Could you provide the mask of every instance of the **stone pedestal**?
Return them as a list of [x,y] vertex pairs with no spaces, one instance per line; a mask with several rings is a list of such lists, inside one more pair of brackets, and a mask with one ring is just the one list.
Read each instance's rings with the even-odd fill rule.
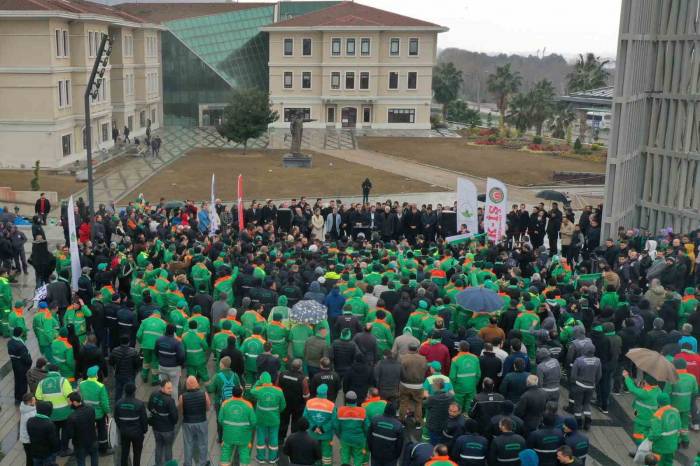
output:
[[288,153],[283,156],[283,168],[312,168],[312,157],[308,155],[298,153],[296,154]]

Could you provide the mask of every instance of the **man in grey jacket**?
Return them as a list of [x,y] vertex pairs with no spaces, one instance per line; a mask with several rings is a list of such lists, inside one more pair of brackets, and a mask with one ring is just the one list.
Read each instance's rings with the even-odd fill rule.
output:
[[537,369],[537,375],[539,382],[539,386],[546,392],[548,401],[554,401],[558,406],[559,396],[559,392],[561,373],[561,369],[559,361],[551,356],[550,351],[546,348],[539,348],[536,353]]
[[590,404],[593,393],[602,376],[602,369],[600,359],[594,356],[595,349],[591,346],[585,348],[583,356],[579,356],[574,362],[571,369],[571,375],[574,405],[574,414],[579,426],[587,430],[589,429],[591,422],[591,411]]
[[401,378],[401,365],[397,359],[390,350],[384,350],[383,359],[378,362],[375,367],[375,379],[379,392],[379,396],[383,399],[389,402],[397,402],[399,393],[399,386]]

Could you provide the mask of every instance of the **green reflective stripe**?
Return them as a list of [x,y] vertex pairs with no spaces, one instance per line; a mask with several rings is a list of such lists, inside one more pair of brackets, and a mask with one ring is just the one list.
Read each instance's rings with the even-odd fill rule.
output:
[[189,349],[185,351],[188,353],[199,353],[204,351],[200,348],[201,349]]
[[286,341],[283,339],[280,340],[272,339],[267,340],[271,343],[283,343]]
[[636,401],[636,405],[638,406],[652,410],[657,410],[658,408],[658,406],[653,406],[643,403],[639,401]]
[[664,432],[661,433],[661,436],[671,436],[676,434],[680,431],[677,429],[675,429],[670,431]]
[[144,334],[160,336],[164,335],[162,334],[164,333],[148,330],[146,330],[142,333]]
[[459,374],[458,373],[457,378],[470,377],[475,377],[476,375],[476,373],[472,372],[473,373],[469,373]]
[[266,411],[274,411],[278,410],[278,407],[268,407],[257,405],[258,409]]
[[237,422],[225,420],[222,422],[227,425],[236,426],[250,426],[250,423],[246,422]]
[[692,392],[671,392],[672,396],[687,396],[692,394]]

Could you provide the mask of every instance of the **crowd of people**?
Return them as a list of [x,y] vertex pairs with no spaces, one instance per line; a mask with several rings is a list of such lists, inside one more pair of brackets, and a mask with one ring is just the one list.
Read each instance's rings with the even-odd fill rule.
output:
[[[696,255],[700,234],[656,237],[630,229],[600,243],[600,209],[586,208],[578,219],[553,203],[552,208],[515,206],[508,216],[507,237],[495,244],[475,232],[472,241],[449,243],[441,217],[447,209],[388,202],[372,204],[309,203],[303,198],[282,205],[250,203],[239,231],[235,213],[224,206],[150,204],[140,198],[120,211],[102,205],[93,217],[80,201],[73,212],[61,212],[66,240],[50,252],[40,218],[34,219],[31,261],[37,275],[37,310],[28,316],[26,302],[13,299],[8,266],[0,269],[0,328],[8,341],[27,464],[46,465],[73,454],[79,466],[109,453],[108,418],[117,423],[122,465],[140,464],[145,433],[154,431],[156,466],[172,462],[175,434],[182,431],[185,466],[209,463],[208,416],[215,416],[222,464],[276,463],[283,453],[293,465],[336,464],[333,446],[339,443],[340,464],[364,465],[582,465],[588,457],[592,407],[607,415],[612,393],[630,392],[635,398],[634,441],[651,440],[652,450],[644,463],[671,465],[677,448],[689,448],[688,430],[700,423],[696,407],[700,361],[697,349],[700,326]],[[638,373],[625,353],[636,346],[657,350],[674,362],[680,381],[665,384]],[[465,290],[478,287],[498,297],[499,308],[478,312],[459,304]],[[67,215],[75,215],[82,273],[72,291]],[[295,319],[294,305],[307,300],[326,306],[326,318],[310,323]],[[41,355],[34,363],[25,344],[36,337]],[[560,410],[561,386],[565,387],[568,405]],[[291,211],[291,219],[281,219],[282,209]],[[136,380],[142,378],[139,400]]]

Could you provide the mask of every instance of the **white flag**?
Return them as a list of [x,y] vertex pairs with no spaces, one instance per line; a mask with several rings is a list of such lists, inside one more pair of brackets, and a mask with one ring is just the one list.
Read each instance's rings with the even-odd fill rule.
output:
[[472,236],[478,234],[477,195],[476,187],[473,182],[465,178],[460,177],[458,180],[457,204],[456,227],[457,232],[461,231],[462,225],[466,225],[468,232],[467,236]]
[[215,235],[215,234],[219,227],[219,220],[215,205],[216,198],[215,195],[215,174],[212,174],[211,187],[211,200],[208,213],[210,221],[210,229],[209,236]]
[[486,208],[484,214],[484,228],[487,238],[497,243],[506,235],[507,221],[506,223],[507,187],[503,182],[493,178],[487,178],[486,197]]
[[75,222],[74,206],[73,197],[70,196],[67,211],[68,221],[69,243],[71,262],[71,287],[73,291],[78,291],[78,281],[81,274],[81,267],[80,258],[77,240],[77,232]]

